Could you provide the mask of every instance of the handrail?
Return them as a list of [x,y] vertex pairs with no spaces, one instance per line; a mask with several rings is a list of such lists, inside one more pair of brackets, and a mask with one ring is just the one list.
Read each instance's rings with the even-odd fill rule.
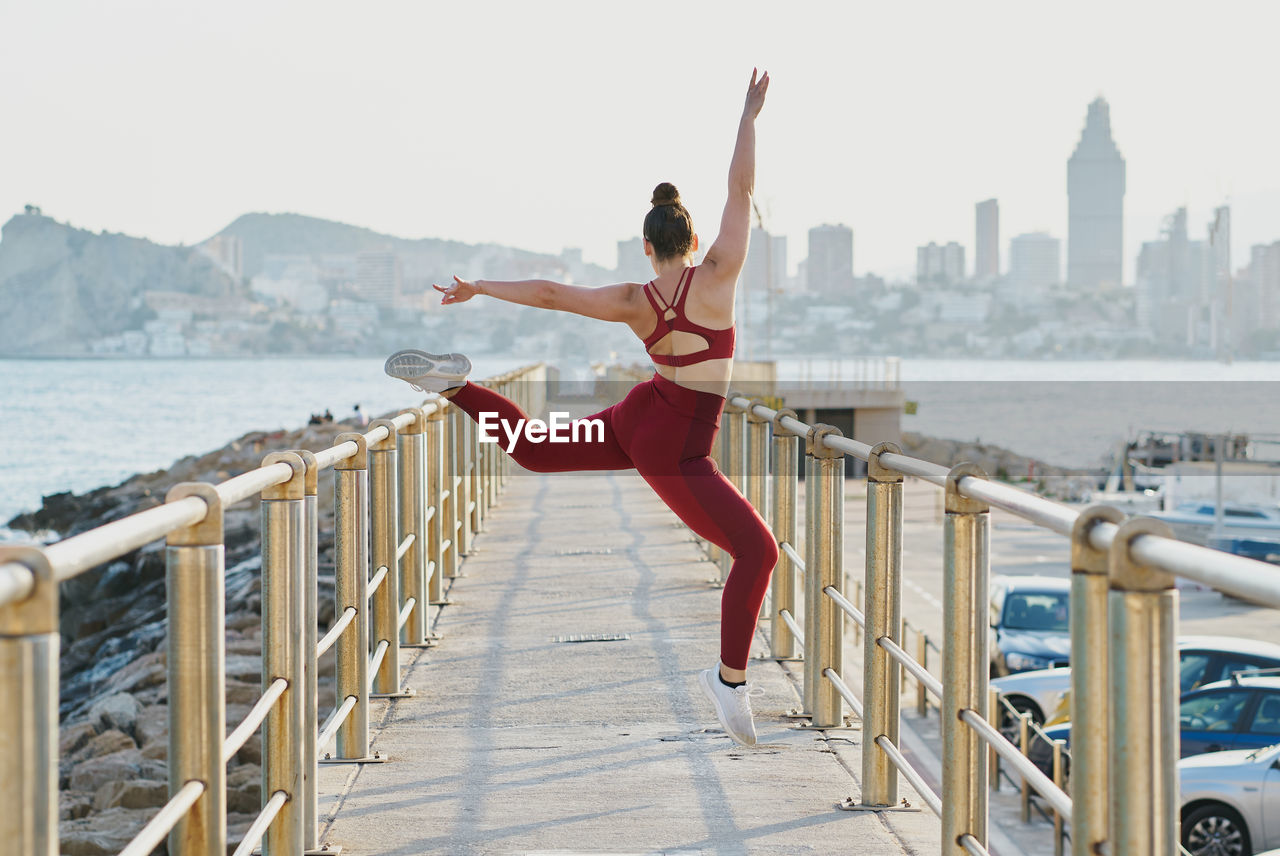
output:
[[897,769],[902,773],[935,815],[942,817],[942,806],[941,799],[928,785],[896,746],[884,735],[878,735],[874,742],[886,755]]
[[805,563],[803,557],[799,555],[794,546],[787,542],[783,542],[778,545],[783,553],[784,552],[799,571],[802,572],[805,570]]
[[[1240,557],[1158,535],[1139,535],[1130,545],[1134,558],[1144,564],[1274,608],[1280,608],[1280,568],[1261,561]],[[1063,535],[1070,535],[1079,513],[1068,507],[1017,488],[970,475],[958,479],[958,490],[964,497],[984,502]],[[888,469],[920,478],[941,487],[945,485],[949,470],[945,467],[898,453],[887,452],[879,456],[880,463]],[[828,447],[865,461],[869,459],[872,446],[843,437],[824,437],[819,440]],[[728,403],[768,420],[774,419],[778,411],[741,396],[734,396]],[[1117,529],[1114,525],[1103,523],[1095,526],[1090,541],[1099,549],[1108,549]],[[812,426],[784,415],[778,422],[794,434],[806,435]]]
[[857,717],[862,718],[863,714],[863,706],[860,700],[858,700],[852,691],[833,669],[828,668],[823,670],[822,674],[830,681],[836,690],[850,706]]
[[1069,796],[1063,791],[1025,756],[1006,738],[977,712],[970,709],[960,711],[960,719],[972,728],[976,735],[984,741],[1022,776],[1028,780],[1032,787],[1046,799],[1053,808],[1061,814],[1066,822],[1070,822],[1072,814],[1072,802]]
[[368,583],[367,594],[370,600],[377,590],[384,581],[388,574],[388,570],[387,566],[380,566],[377,571]]
[[[441,571],[455,577],[473,530],[498,495],[510,464],[495,455],[485,454],[486,470],[479,472],[473,433],[451,430],[446,421],[459,412],[436,395],[358,434],[346,433],[328,449],[270,452],[260,466],[217,483],[174,484],[162,503],[48,545],[0,544],[0,632],[19,667],[0,673],[0,693],[24,700],[12,737],[17,745],[55,745],[58,723],[57,584],[163,538],[165,549],[171,742],[169,777],[174,797],[124,851],[129,856],[151,851],[167,835],[179,838],[182,852],[222,852],[226,842],[226,794],[220,770],[263,725],[274,735],[272,750],[263,752],[263,792],[272,795],[236,853],[247,854],[261,841],[270,852],[317,851],[316,749],[312,739],[293,739],[316,731],[316,673],[302,661],[336,647],[337,686],[344,701],[322,731],[326,740],[336,739],[336,762],[362,763],[368,760],[369,642],[378,641],[375,669],[385,664],[378,681],[399,688],[399,657],[391,654],[402,632],[415,644],[426,642],[425,603],[440,595]],[[224,514],[230,506],[261,497],[263,674],[272,680],[248,714],[225,738],[224,627],[217,626],[215,605],[225,597]],[[57,827],[57,753],[11,753],[0,759],[0,776],[25,783],[17,806],[0,813],[0,837],[19,853],[47,850],[46,831]],[[317,642],[318,473],[333,467],[336,622]],[[521,376],[541,377],[541,363],[488,381],[533,413],[543,406],[536,384],[513,385]],[[443,460],[473,472],[475,495],[453,483],[455,502],[442,499]],[[382,576],[366,581],[372,546]],[[371,610],[363,596],[371,586],[381,596]],[[200,823],[183,822],[186,812],[199,813]],[[386,634],[398,617],[400,632]]]
[[206,783],[196,780],[187,782],[135,836],[125,848],[121,850],[119,856],[146,856],[156,849],[165,839],[171,831],[191,809],[206,790]]
[[804,644],[804,633],[798,625],[795,619],[788,610],[784,609],[779,610],[779,616],[788,627],[793,635],[802,647]]
[[225,738],[223,746],[223,763],[229,762],[261,725],[273,707],[288,687],[288,682],[283,676],[275,679],[247,714],[240,724]]
[[338,730],[344,723],[359,700],[357,696],[352,695],[346,697],[340,707],[334,711],[322,729],[317,742],[317,749],[322,750],[336,735]]
[[943,684],[923,666],[895,642],[887,637],[876,638],[876,643],[882,648],[896,661],[910,672],[914,678],[922,684],[940,700],[943,695]]
[[327,652],[352,622],[358,613],[357,608],[353,607],[347,607],[339,618],[317,645],[316,654],[317,659]]
[[861,627],[865,627],[865,617],[862,611],[858,609],[855,605],[841,594],[832,586],[823,588],[822,592],[832,599],[841,609]]
[[267,830],[288,800],[288,793],[279,790],[274,792],[257,817],[246,831],[241,843],[234,852],[233,856],[249,856],[261,842]]

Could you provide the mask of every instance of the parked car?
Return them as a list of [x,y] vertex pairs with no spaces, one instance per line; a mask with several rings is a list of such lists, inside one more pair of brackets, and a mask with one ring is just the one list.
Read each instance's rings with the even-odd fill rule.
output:
[[[1185,636],[1178,639],[1180,695],[1209,683],[1230,678],[1233,673],[1264,669],[1280,668],[1280,644],[1231,637],[1209,636]],[[1024,672],[992,680],[991,685],[999,690],[1016,710],[1029,712],[1033,721],[1039,724],[1065,722],[1069,717],[1069,696],[1072,672],[1069,667]]]
[[1070,581],[1066,579],[1035,576],[997,576],[991,581],[989,607],[991,670],[993,676],[1068,665],[1070,656],[1069,617]]
[[1179,762],[1181,805],[1181,843],[1194,856],[1247,856],[1260,849],[1280,846],[1280,743],[1261,748],[1232,750],[1188,757]]
[[[1269,746],[1280,740],[1280,675],[1240,676],[1206,685],[1182,695],[1179,706],[1180,757],[1239,749],[1249,750]],[[1051,748],[1042,741],[1035,741],[1029,748],[1028,756],[1042,771],[1051,772]],[[1045,727],[1044,732],[1049,739],[1063,739],[1070,745],[1071,723]]]

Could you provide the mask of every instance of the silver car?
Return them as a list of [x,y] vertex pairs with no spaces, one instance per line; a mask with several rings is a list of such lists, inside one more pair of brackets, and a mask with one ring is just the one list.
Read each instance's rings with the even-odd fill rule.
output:
[[1181,804],[1181,843],[1194,856],[1248,856],[1262,850],[1280,846],[1280,743],[1267,747],[1250,750],[1233,750],[1190,756],[1179,761]]
[[[1185,636],[1178,639],[1180,684],[1179,695],[1211,682],[1230,678],[1233,673],[1280,667],[1280,644],[1230,637],[1204,636]],[[999,690],[1016,710],[1030,712],[1033,721],[1040,723],[1061,721],[1062,703],[1071,686],[1071,668],[1065,667],[1024,672],[992,680],[990,685]]]

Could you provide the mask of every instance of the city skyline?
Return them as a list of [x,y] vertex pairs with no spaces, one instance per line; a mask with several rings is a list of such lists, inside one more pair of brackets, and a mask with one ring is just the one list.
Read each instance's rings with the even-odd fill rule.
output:
[[[856,234],[858,275],[910,276],[915,246],[974,235],[974,201],[999,198],[1003,235],[1045,231],[1066,239],[1067,201],[1062,165],[1078,138],[1084,109],[1100,93],[1111,103],[1114,130],[1129,167],[1123,256],[1127,283],[1143,238],[1156,233],[1169,210],[1233,207],[1233,256],[1280,235],[1280,163],[1271,155],[1265,93],[1268,24],[1280,22],[1280,10],[1262,3],[1235,3],[1207,19],[1190,4],[1166,4],[1158,17],[1135,7],[1083,3],[1061,16],[1052,8],[993,1],[976,10],[932,3],[924,12],[936,26],[920,29],[906,10],[813,3],[805,13],[752,3],[730,18],[704,7],[654,2],[639,16],[581,3],[552,4],[561,16],[513,4],[439,9],[392,3],[354,13],[335,4],[319,3],[302,12],[229,3],[206,11],[141,2],[109,9],[72,3],[78,27],[65,27],[66,7],[15,7],[0,35],[0,69],[17,84],[0,93],[0,111],[19,132],[6,139],[0,211],[35,204],[63,221],[174,243],[202,242],[244,211],[289,211],[360,224],[390,234],[502,243],[548,253],[581,246],[585,260],[612,268],[618,240],[637,234],[652,185],[667,178],[679,185],[706,241],[715,235],[736,114],[751,65],[769,68],[776,82],[759,126],[758,195],[767,228],[799,248],[813,223],[847,223]],[[679,46],[679,32],[721,31],[723,39],[700,41],[697,64],[652,60],[654,45]],[[680,134],[654,133],[671,110],[681,115]],[[907,54],[885,35],[912,32]],[[1049,25],[1057,35],[1049,41],[1027,37]]]

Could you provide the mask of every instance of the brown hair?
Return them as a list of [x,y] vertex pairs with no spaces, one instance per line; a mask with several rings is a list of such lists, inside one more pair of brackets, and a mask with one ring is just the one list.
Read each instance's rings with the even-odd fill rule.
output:
[[644,238],[652,245],[659,261],[675,257],[683,257],[692,250],[694,229],[691,216],[680,200],[679,192],[674,185],[668,182],[662,182],[654,189],[651,201],[652,207],[645,217],[643,229]]

